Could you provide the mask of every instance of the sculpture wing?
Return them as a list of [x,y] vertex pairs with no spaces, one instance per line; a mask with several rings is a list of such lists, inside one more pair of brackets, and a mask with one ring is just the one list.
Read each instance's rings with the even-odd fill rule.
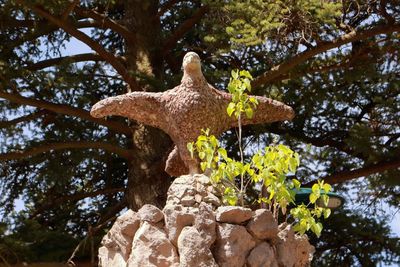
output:
[[[291,107],[283,103],[266,97],[258,96],[254,96],[258,101],[257,108],[253,109],[254,113],[252,118],[248,118],[244,113],[241,121],[242,125],[255,124],[270,123],[280,121],[289,120],[293,119],[295,113]],[[225,115],[227,120],[231,121],[231,127],[236,127],[238,123],[236,118],[233,114],[230,118],[226,112],[226,108],[231,100],[231,95],[227,93],[217,90],[213,88],[214,92],[219,95],[220,104],[225,107],[224,117]]]
[[132,92],[126,94],[107,98],[96,103],[92,108],[90,114],[94,117],[99,118],[112,115],[121,116],[155,127],[161,128],[163,122],[165,122],[163,107],[160,101],[160,93],[142,92]]
[[253,124],[270,123],[280,121],[291,120],[294,118],[295,114],[294,110],[289,106],[279,101],[274,100],[266,97],[258,96],[254,96],[258,101],[258,106],[254,109],[254,114],[252,118],[248,118],[244,115],[242,122],[243,125]]

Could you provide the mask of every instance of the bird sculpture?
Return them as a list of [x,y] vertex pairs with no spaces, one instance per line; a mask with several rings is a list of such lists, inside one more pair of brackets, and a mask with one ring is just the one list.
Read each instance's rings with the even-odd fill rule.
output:
[[[231,94],[217,90],[206,81],[201,69],[200,57],[195,52],[188,52],[183,58],[183,76],[180,84],[174,88],[161,93],[137,91],[101,100],[92,107],[91,116],[98,118],[113,115],[122,116],[150,126],[156,127],[167,133],[176,145],[168,157],[165,169],[168,174],[175,177],[190,173],[199,173],[200,169],[198,158],[192,158],[187,148],[187,143],[195,141],[201,133],[201,129],[210,129],[210,133],[218,136],[225,131],[238,125],[237,118],[228,116],[226,109],[231,100]],[[242,118],[241,125],[268,123],[286,120],[290,120],[295,116],[292,108],[280,102],[261,96],[255,96],[259,103],[252,118]]]

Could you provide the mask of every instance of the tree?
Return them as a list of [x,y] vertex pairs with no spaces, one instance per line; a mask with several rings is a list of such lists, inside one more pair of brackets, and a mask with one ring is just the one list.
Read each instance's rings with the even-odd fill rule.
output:
[[[269,144],[277,136],[303,156],[298,179],[306,184],[319,177],[334,185],[336,190],[349,193],[357,202],[370,207],[367,211],[372,213],[380,200],[396,208],[400,200],[399,167],[400,124],[399,53],[400,9],[394,0],[368,1],[261,1],[190,1],[172,0],[45,1],[1,0],[0,71],[0,153],[3,217],[6,223],[17,222],[15,227],[8,230],[7,242],[24,239],[17,234],[20,228],[42,233],[50,231],[67,233],[78,240],[87,234],[100,236],[117,214],[126,207],[136,210],[146,202],[162,207],[171,178],[164,171],[165,160],[173,145],[169,137],[160,130],[119,118],[95,119],[89,115],[89,108],[100,99],[136,90],[163,91],[178,84],[181,74],[181,60],[186,51],[194,51],[200,54],[208,81],[222,89],[226,86],[230,70],[236,68],[247,69],[256,77],[252,85],[256,93],[280,100],[292,106],[298,116],[291,122],[245,127],[243,134],[248,142]],[[362,238],[358,247],[371,262],[381,253],[389,253],[392,262],[399,261],[400,251],[382,242],[382,250],[369,250]],[[91,48],[91,53],[66,54],[64,47],[74,38]],[[26,210],[18,215],[8,216],[14,208],[15,200],[21,198],[28,204]],[[223,136],[232,155],[236,156],[234,130]],[[396,241],[384,227],[373,234]],[[357,262],[357,250],[347,250],[345,256]],[[316,247],[323,263],[325,245]],[[371,226],[373,221],[356,217]],[[347,231],[356,230],[351,223]],[[333,241],[332,246],[342,245]]]

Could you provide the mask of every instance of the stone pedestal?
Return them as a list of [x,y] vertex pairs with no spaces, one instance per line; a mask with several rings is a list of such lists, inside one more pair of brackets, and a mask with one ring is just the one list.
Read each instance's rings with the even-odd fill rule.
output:
[[197,174],[182,176],[176,179],[169,189],[166,206],[162,210],[150,205],[145,205],[137,212],[129,210],[118,218],[111,229],[102,240],[102,246],[99,250],[99,265],[103,267],[179,267],[240,267],[244,266],[253,267],[283,266],[288,267],[300,267],[309,265],[314,249],[309,243],[306,236],[296,236],[290,226],[286,224],[278,225],[270,212],[264,209],[253,211],[247,208],[227,206],[221,206],[221,202],[217,192],[213,188],[207,176]]

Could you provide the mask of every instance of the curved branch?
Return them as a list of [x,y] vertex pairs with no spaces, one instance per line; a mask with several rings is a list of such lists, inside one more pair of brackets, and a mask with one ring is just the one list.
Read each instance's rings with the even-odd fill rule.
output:
[[81,16],[94,19],[97,23],[103,27],[106,27],[121,35],[123,37],[130,43],[134,43],[135,39],[134,35],[129,29],[115,21],[109,18],[104,15],[93,10],[90,10],[79,7],[75,7],[75,12]]
[[328,42],[324,42],[318,45],[313,48],[296,55],[288,60],[270,69],[269,71],[265,72],[256,78],[252,83],[252,87],[257,87],[275,80],[280,76],[286,73],[294,68],[300,64],[317,55],[318,54],[325,52],[331,49],[336,48],[348,43],[356,41],[363,40],[381,34],[385,34],[400,31],[400,24],[394,24],[388,25],[378,26],[368,30],[359,31],[355,31],[341,36],[335,40]]
[[[370,165],[357,169],[349,171],[344,171],[328,176],[322,179],[327,183],[334,184],[342,183],[354,179],[361,177],[368,176],[376,173],[380,173],[389,170],[396,169],[400,168],[400,157],[398,157],[393,160],[374,164]],[[302,186],[309,187],[317,181],[310,181]]]
[[51,206],[52,206],[64,203],[64,202],[69,201],[75,202],[89,197],[95,197],[99,195],[105,195],[112,194],[125,191],[125,188],[121,187],[122,188],[110,188],[100,189],[96,191],[88,192],[83,192],[71,195],[65,195],[57,198],[53,200],[51,200]]
[[30,218],[33,218],[45,211],[61,204],[67,201],[71,201],[76,202],[85,198],[91,197],[95,197],[99,195],[105,195],[114,194],[119,192],[123,192],[126,190],[123,188],[106,188],[104,189],[100,189],[96,191],[88,192],[77,193],[73,195],[68,195],[60,197],[55,199],[47,198],[43,201],[44,204],[38,206],[32,215],[30,215]]
[[132,159],[132,151],[122,148],[106,142],[88,141],[70,141],[72,142],[59,143],[55,143],[43,144],[36,147],[30,148],[26,150],[21,151],[17,151],[1,154],[0,155],[0,161],[14,160],[18,160],[30,157],[47,152],[58,150],[81,149],[103,149],[111,153],[117,154],[121,157],[129,160]]
[[311,137],[304,134],[304,132],[295,130],[296,129],[283,129],[280,127],[268,127],[268,131],[275,134],[282,135],[286,134],[294,138],[303,142],[312,144],[314,146],[318,147],[322,147],[326,146],[333,147],[341,151],[358,158],[362,158],[359,154],[355,154],[345,143],[324,137]]
[[100,55],[93,53],[83,53],[85,54],[80,54],[49,59],[33,63],[28,64],[26,68],[31,71],[41,70],[42,69],[56,65],[58,65],[64,62],[69,62],[74,63],[88,61],[102,61],[103,59]]
[[75,8],[78,4],[79,4],[80,0],[72,0],[74,1],[70,2],[68,7],[66,8],[61,16],[62,20],[66,20],[70,14]]
[[6,30],[11,28],[24,27],[34,27],[37,22],[38,21],[32,20],[26,20],[18,19],[7,17],[1,17],[0,20],[0,29],[2,30]]
[[131,131],[128,126],[122,123],[101,119],[93,118],[88,111],[63,104],[57,104],[41,100],[24,97],[18,94],[7,93],[7,92],[0,90],[0,98],[3,98],[18,104],[32,106],[52,111],[53,112],[66,115],[77,117],[102,125],[116,132],[131,136]]
[[36,112],[35,112],[28,115],[17,118],[7,121],[0,121],[0,128],[6,128],[19,123],[24,122],[30,121],[40,117],[48,113],[49,112],[45,110],[41,110]]
[[99,54],[106,61],[121,75],[126,83],[131,87],[133,91],[141,91],[140,87],[124,66],[113,54],[109,52],[101,45],[83,32],[77,29],[67,21],[62,20],[51,14],[41,7],[37,5],[32,5],[28,4],[23,0],[15,0],[19,3],[25,6],[29,7],[36,13],[46,19],[50,22],[84,43]]

